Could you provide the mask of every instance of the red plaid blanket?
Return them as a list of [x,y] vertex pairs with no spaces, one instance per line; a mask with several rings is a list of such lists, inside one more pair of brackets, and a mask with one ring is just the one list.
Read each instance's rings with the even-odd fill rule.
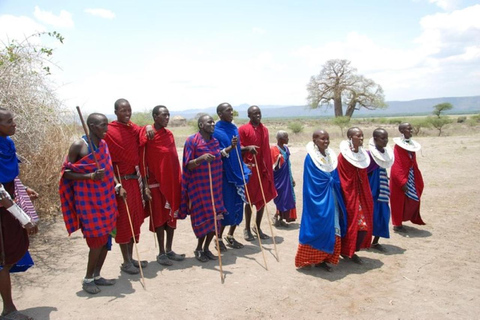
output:
[[115,197],[113,168],[108,148],[106,142],[101,140],[98,148],[95,152],[98,161],[101,167],[105,169],[105,176],[102,181],[86,180],[70,180],[63,178],[63,174],[66,169],[79,173],[90,173],[95,171],[96,167],[92,153],[86,156],[75,163],[70,163],[67,158],[62,167],[62,178],[60,179],[59,190],[62,212],[69,235],[80,228],[85,237],[99,237],[111,233],[115,227],[118,213]]

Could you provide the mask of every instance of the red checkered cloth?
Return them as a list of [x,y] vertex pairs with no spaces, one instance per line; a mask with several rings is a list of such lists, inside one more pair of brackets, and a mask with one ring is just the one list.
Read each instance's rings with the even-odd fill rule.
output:
[[[341,153],[338,158],[338,172],[344,197],[344,200],[347,211],[347,232],[345,236],[342,240],[342,248],[341,253],[351,258],[356,250],[357,235],[359,231],[367,231],[367,234],[359,248],[370,248],[373,226],[373,201],[367,173],[367,169],[360,169],[354,166],[345,159]],[[360,218],[362,222],[362,228],[358,227]]]
[[335,241],[334,250],[332,254],[322,251],[315,249],[309,245],[299,244],[295,258],[295,266],[298,268],[326,262],[333,264],[338,264],[341,247],[341,237],[335,235]]
[[176,219],[174,215],[178,210],[180,206],[181,188],[181,169],[174,138],[170,130],[163,128],[156,130],[153,140],[147,140],[144,127],[142,129],[142,134],[140,134],[141,155],[143,159],[141,162],[142,168],[142,173],[147,172],[148,182],[152,195],[152,201],[146,205],[145,212],[146,216],[150,216],[150,205],[151,207],[153,226],[150,222],[150,230],[162,226],[167,223],[169,227],[176,228]]
[[[140,235],[140,228],[144,221],[144,209],[142,201],[142,192],[139,185],[138,179],[124,179],[125,176],[133,176],[137,174],[136,169],[140,162],[139,136],[142,128],[131,122],[126,124],[116,121],[112,121],[108,126],[108,130],[105,139],[108,145],[114,169],[114,173],[118,178],[118,172],[120,172],[122,187],[126,190],[127,194],[126,202],[128,206],[129,212],[127,210],[125,203],[125,199],[119,196],[116,197],[119,215],[117,221],[117,233],[114,241],[121,244],[129,243],[132,238],[132,227],[137,241]],[[128,213],[131,214],[129,220]]]
[[181,203],[177,218],[183,219],[189,214],[191,218],[192,227],[197,238],[200,238],[215,230],[213,209],[211,197],[208,166],[206,160],[191,170],[187,169],[187,164],[191,161],[207,153],[213,154],[216,158],[210,163],[212,178],[214,199],[217,216],[217,225],[220,229],[220,221],[226,211],[223,201],[222,190],[222,164],[219,143],[215,138],[205,141],[199,132],[187,138],[184,148],[183,158],[182,191]]
[[79,173],[92,173],[97,169],[92,152],[75,163],[68,162],[68,157],[65,161],[62,167],[61,177],[59,187],[59,193],[61,201],[61,208],[68,233],[70,234],[81,228],[84,237],[98,237],[110,234],[114,230],[118,213],[115,197],[113,169],[109,152],[106,142],[101,139],[98,149],[94,151],[101,168],[105,169],[105,176],[102,181],[86,180],[68,180],[63,177],[65,170],[69,170]]
[[248,165],[252,172],[249,182],[247,184],[247,198],[249,202],[256,206],[257,210],[261,209],[265,204],[260,187],[259,173],[260,171],[261,180],[265,197],[267,203],[276,197],[277,193],[275,188],[274,181],[271,154],[270,150],[268,129],[261,123],[255,128],[250,122],[239,127],[239,133],[242,146],[254,145],[259,147],[255,156],[257,161],[259,172],[255,166],[255,162],[254,155],[248,152],[243,155],[244,162]]

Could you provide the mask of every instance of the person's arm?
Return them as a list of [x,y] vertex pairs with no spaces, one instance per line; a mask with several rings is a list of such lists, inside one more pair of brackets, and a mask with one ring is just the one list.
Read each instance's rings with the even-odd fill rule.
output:
[[188,162],[187,167],[188,170],[191,170],[201,165],[201,163],[205,162],[210,162],[214,160],[215,158],[215,156],[209,153],[206,153]]
[[222,156],[227,157],[228,157],[231,151],[235,149],[238,143],[238,139],[237,136],[233,136],[233,137],[231,141],[231,145],[223,149],[222,150],[221,152]]
[[38,232],[38,228],[33,222],[30,217],[12,200],[10,194],[5,190],[4,186],[0,182],[0,202],[4,208],[12,214],[27,231],[30,236]]
[[[70,170],[65,170],[63,177],[70,180],[89,180],[89,179],[98,181],[103,179],[105,174],[104,169],[97,169],[96,171],[89,173],[80,173],[74,172]],[[81,139],[72,144],[69,150],[68,155],[68,162],[74,163],[84,156],[88,154],[88,149]]]

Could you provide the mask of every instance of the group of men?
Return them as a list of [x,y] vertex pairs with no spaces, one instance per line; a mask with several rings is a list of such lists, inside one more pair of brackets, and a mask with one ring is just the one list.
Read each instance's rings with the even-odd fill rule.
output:
[[[288,134],[282,132],[279,145],[280,155],[273,162],[268,130],[261,122],[261,110],[255,105],[248,109],[249,123],[237,128],[233,121],[233,107],[227,103],[220,104],[217,108],[219,119],[216,124],[211,116],[205,114],[198,119],[198,132],[187,138],[183,150],[183,159],[181,167],[172,131],[166,129],[171,115],[165,106],[156,106],[152,112],[154,124],[140,127],[131,122],[132,109],[127,99],[118,99],[114,105],[117,120],[110,123],[104,115],[96,113],[90,114],[87,120],[89,132],[70,147],[68,155],[63,165],[60,188],[63,215],[69,234],[80,228],[90,249],[87,269],[82,286],[85,291],[92,294],[100,292],[99,286],[113,285],[116,281],[101,277],[100,272],[113,238],[120,246],[124,262],[120,266],[121,271],[130,274],[137,274],[149,265],[146,261],[138,261],[133,258],[133,249],[140,239],[140,228],[145,218],[149,217],[149,230],[156,233],[159,246],[159,253],[156,259],[159,264],[168,266],[185,258],[185,254],[178,254],[171,250],[177,219],[185,219],[189,214],[194,233],[198,241],[193,255],[200,262],[219,259],[209,248],[216,233],[219,252],[226,251],[228,247],[238,249],[244,247],[234,236],[235,229],[242,222],[244,210],[246,219],[244,239],[252,242],[257,236],[264,240],[270,238],[261,229],[262,216],[266,204],[277,196],[276,182],[280,179],[286,186],[285,177],[274,176],[274,172],[282,170],[291,179],[291,169],[284,144],[288,142]],[[283,217],[295,208],[293,186],[289,184],[289,188],[279,187],[279,194],[288,189],[287,195],[278,203],[280,210],[279,216]],[[254,206],[256,210],[256,219],[252,226],[252,212]],[[227,225],[228,233],[223,237]]]
[[[402,224],[404,220],[421,225],[425,224],[420,215],[420,200],[423,190],[423,179],[417,164],[415,152],[420,150],[420,145],[412,139],[412,126],[408,123],[403,123],[398,127],[402,137],[393,138],[396,144],[393,151],[388,145],[388,132],[382,128],[375,129],[369,143],[368,153],[363,147],[364,134],[359,127],[351,127],[347,133],[347,139],[340,143],[340,153],[337,157],[334,151],[329,147],[330,141],[328,132],[321,130],[314,131],[312,141],[307,144],[307,154],[304,165],[303,206],[298,249],[295,260],[296,267],[316,266],[332,272],[330,264],[338,264],[340,255],[345,259],[351,259],[354,263],[363,264],[362,260],[355,252],[363,248],[374,248],[380,251],[386,250],[379,242],[380,237],[389,238],[389,222],[391,214],[394,231],[403,233],[408,232]],[[390,183],[386,172],[391,167]]]

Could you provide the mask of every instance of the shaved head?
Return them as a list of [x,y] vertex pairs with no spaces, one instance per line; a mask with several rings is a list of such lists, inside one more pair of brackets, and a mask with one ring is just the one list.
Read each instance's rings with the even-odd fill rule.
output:
[[324,134],[328,134],[328,132],[324,131],[326,130],[321,129],[314,131],[314,132],[312,136],[312,139],[316,139],[317,138],[321,135]]
[[363,131],[360,128],[356,127],[352,127],[348,129],[347,133],[347,137],[350,138],[354,135],[354,133],[358,131],[361,132]]
[[373,131],[373,136],[374,138],[378,137],[383,134],[388,134],[388,133],[385,129],[381,128],[378,128]]
[[406,127],[410,126],[410,123],[406,122],[402,123],[401,123],[398,128],[398,129],[401,133]]
[[219,114],[225,110],[226,108],[231,107],[232,107],[229,103],[223,102],[225,103],[222,103],[218,105],[216,110],[217,114]]

